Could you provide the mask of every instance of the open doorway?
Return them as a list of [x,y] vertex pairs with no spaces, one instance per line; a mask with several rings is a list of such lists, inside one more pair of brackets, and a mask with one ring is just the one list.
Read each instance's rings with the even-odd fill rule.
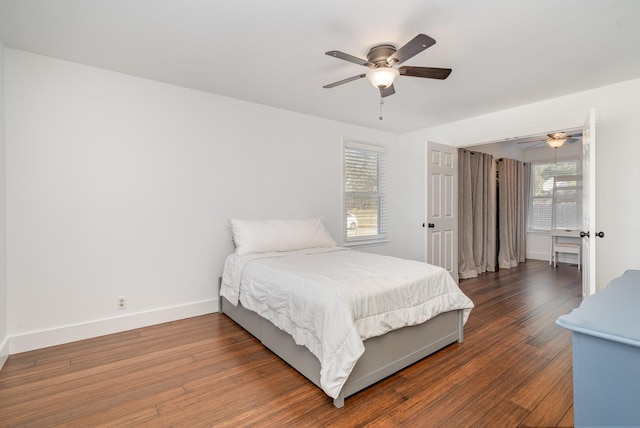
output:
[[[548,142],[550,135],[542,134],[491,142],[465,147],[468,150],[492,155],[495,160],[503,158],[514,159],[531,165],[530,193],[527,197],[528,204],[526,242],[526,259],[551,261],[553,251],[551,232],[554,228],[572,229],[578,232],[582,225],[575,222],[581,220],[582,196],[575,198],[580,184],[565,182],[556,184],[556,177],[580,177],[582,164],[582,129],[565,130],[565,140],[560,144],[554,141]],[[573,252],[557,253],[557,262],[572,264],[577,269],[579,265],[579,253]],[[560,242],[580,244],[580,237],[568,237],[554,238]],[[557,191],[558,186],[566,185],[561,191]],[[573,219],[567,218],[573,209]],[[496,198],[499,198],[499,193],[496,189]],[[496,243],[496,253],[500,244]],[[571,190],[567,187],[571,183]]]

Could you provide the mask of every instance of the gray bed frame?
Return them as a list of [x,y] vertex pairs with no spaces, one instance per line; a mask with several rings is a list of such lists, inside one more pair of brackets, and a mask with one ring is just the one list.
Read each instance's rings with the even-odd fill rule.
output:
[[[405,327],[364,341],[365,352],[358,361],[344,385],[337,398],[333,399],[333,404],[338,408],[343,407],[345,398],[369,386],[435,352],[455,342],[463,342],[463,309],[440,314],[420,325]],[[306,347],[297,345],[291,336],[254,312],[239,305],[235,306],[219,294],[219,311],[225,314],[259,340],[265,346],[320,388],[320,362]]]

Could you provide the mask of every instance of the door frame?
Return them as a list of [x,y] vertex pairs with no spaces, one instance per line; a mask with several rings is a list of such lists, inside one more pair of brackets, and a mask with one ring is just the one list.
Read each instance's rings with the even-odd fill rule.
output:
[[[595,221],[591,221],[590,228],[590,232],[591,238],[582,238],[589,239],[590,247],[589,255],[590,259],[589,269],[587,267],[585,257],[585,251],[582,252],[582,260],[583,268],[581,271],[583,278],[583,293],[586,297],[586,289],[591,294],[595,292],[596,275],[595,270],[597,259],[595,249],[595,240],[596,226]],[[557,131],[558,129],[551,131],[544,131],[512,138],[504,138],[497,140],[475,143],[468,145],[455,146],[456,150],[459,148],[474,150],[474,147],[502,143],[511,143],[515,144],[521,140],[530,139],[531,137],[544,135],[548,133]],[[598,120],[596,109],[589,109],[586,123],[572,125],[564,128],[565,131],[570,133],[579,130],[584,130],[586,126],[592,123],[592,132],[595,140],[595,136]],[[596,184],[595,179],[595,165],[597,157],[596,149],[591,151],[592,156],[591,169],[592,173],[590,195],[592,202],[591,214],[593,212],[595,220],[595,202],[596,198],[595,193]],[[586,278],[590,285],[585,285],[584,278],[587,274],[590,277]]]
[[583,267],[582,280],[582,293],[584,297],[594,294],[596,290],[596,194],[596,118],[596,110],[592,108],[588,114],[583,129],[582,145],[583,151],[582,161],[583,165],[583,225],[582,230],[589,235],[582,238],[582,263]]

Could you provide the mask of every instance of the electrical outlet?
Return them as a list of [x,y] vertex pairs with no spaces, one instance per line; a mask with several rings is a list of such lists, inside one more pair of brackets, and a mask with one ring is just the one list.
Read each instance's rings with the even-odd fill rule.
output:
[[117,310],[122,310],[126,309],[126,304],[127,304],[125,295],[120,297],[117,297]]

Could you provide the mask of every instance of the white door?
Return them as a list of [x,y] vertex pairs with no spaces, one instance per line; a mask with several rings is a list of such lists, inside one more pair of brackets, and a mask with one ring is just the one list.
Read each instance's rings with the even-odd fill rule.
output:
[[582,286],[583,298],[596,293],[596,213],[595,209],[596,199],[595,178],[596,120],[595,109],[591,109],[584,126],[582,142],[583,154],[582,160],[583,164],[583,221],[582,230],[584,235],[582,239],[583,265]]
[[453,147],[435,143],[427,142],[426,175],[426,205],[427,221],[425,225],[426,229],[426,246],[425,251],[427,263],[443,267],[451,274],[454,280],[458,281],[458,250],[457,229],[458,225],[457,204],[457,150]]

